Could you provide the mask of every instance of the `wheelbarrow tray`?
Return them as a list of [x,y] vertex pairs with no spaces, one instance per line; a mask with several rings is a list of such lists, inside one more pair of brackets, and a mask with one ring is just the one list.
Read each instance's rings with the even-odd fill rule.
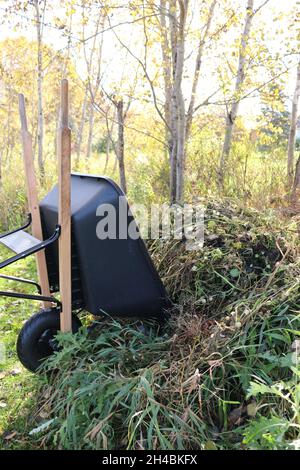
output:
[[[159,317],[163,315],[168,303],[167,294],[141,237],[134,239],[129,238],[121,239],[118,234],[119,226],[119,197],[124,195],[120,188],[111,180],[104,177],[76,174],[71,174],[71,181],[72,282],[72,298],[73,308],[83,308],[97,316],[106,313],[112,316],[125,317]],[[40,208],[44,238],[52,233],[58,221],[58,188],[56,185],[40,203]],[[101,218],[96,215],[97,208],[102,204],[110,204],[116,209],[116,239],[98,239],[96,232],[96,227]],[[46,257],[50,283],[52,292],[59,290],[58,265],[58,242],[46,248]],[[127,225],[136,224],[125,200],[127,208]]]

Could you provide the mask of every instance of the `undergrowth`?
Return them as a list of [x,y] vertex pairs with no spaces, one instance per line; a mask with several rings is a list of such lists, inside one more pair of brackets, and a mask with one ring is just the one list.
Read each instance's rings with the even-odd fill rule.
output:
[[273,212],[259,213],[250,209],[244,210],[227,202],[222,204],[208,203],[205,215],[205,243],[200,251],[186,251],[183,241],[151,242],[149,249],[165,285],[174,303],[169,319],[163,327],[149,321],[105,319],[90,334],[85,327],[76,335],[59,334],[58,339],[63,348],[47,361],[38,380],[37,403],[29,426],[24,431],[27,441],[42,448],[87,449],[299,449],[300,413],[299,409],[300,391],[298,357],[300,327],[298,223],[296,219],[284,220]]

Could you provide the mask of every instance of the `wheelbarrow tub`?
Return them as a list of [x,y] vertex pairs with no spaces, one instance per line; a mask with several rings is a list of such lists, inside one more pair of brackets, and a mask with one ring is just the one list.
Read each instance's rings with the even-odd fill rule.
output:
[[[83,308],[94,315],[98,316],[104,313],[114,316],[123,317],[162,317],[168,304],[167,294],[141,237],[134,239],[128,238],[122,239],[118,236],[119,222],[119,197],[124,195],[120,188],[111,180],[104,177],[76,174],[71,174],[71,220],[72,242],[72,296],[73,308]],[[56,185],[40,203],[40,208],[44,237],[48,237],[53,232],[58,221],[58,189]],[[96,232],[96,227],[101,218],[96,215],[97,208],[102,204],[111,204],[116,210],[117,239],[98,239]],[[58,260],[58,242],[46,249],[46,258],[52,292],[59,290]],[[128,204],[125,199],[127,210],[127,225],[131,223],[135,224],[133,217],[128,210]]]

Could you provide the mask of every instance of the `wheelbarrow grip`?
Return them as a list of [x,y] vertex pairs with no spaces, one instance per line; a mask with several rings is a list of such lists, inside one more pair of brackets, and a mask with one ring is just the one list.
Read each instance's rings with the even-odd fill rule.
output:
[[61,229],[60,225],[56,225],[56,227],[54,233],[49,238],[22,252],[0,263],[0,269],[1,269],[11,264],[27,257],[37,252],[42,250],[56,241],[57,241],[60,235]]

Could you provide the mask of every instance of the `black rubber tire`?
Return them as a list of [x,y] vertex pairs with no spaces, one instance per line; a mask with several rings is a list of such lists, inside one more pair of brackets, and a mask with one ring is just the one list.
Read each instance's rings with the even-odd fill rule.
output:
[[[16,348],[19,359],[26,369],[32,372],[36,372],[43,360],[55,352],[55,348],[51,347],[49,343],[49,339],[51,340],[60,329],[60,317],[59,310],[53,307],[52,309],[42,310],[29,318],[23,326],[18,336]],[[72,314],[72,329],[73,333],[76,333],[82,324],[76,315]]]

